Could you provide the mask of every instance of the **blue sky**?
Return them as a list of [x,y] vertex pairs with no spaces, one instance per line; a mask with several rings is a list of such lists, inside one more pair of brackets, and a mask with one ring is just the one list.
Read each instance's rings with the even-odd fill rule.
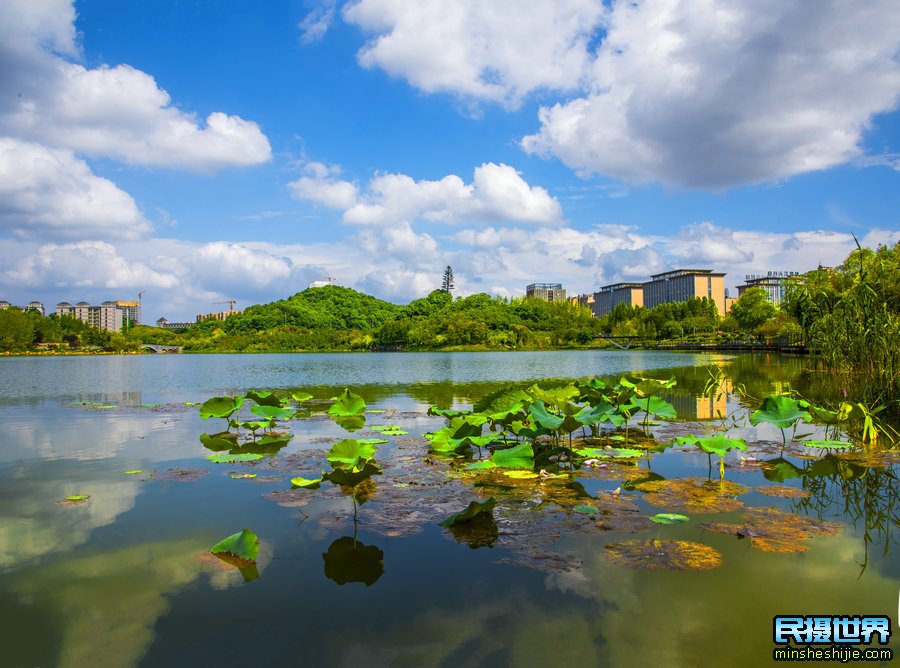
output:
[[190,319],[225,299],[237,299],[239,308],[288,296],[324,277],[402,304],[439,286],[444,266],[453,265],[458,294],[521,295],[530,281],[561,281],[572,294],[678,267],[702,267],[728,272],[728,286],[740,284],[744,274],[836,264],[853,248],[853,235],[869,246],[900,240],[900,6],[895,0],[796,2],[782,0],[665,2],[361,0],[349,2],[88,2],[10,0],[0,8],[0,297],[15,303],[127,299],[144,290],[144,321]]

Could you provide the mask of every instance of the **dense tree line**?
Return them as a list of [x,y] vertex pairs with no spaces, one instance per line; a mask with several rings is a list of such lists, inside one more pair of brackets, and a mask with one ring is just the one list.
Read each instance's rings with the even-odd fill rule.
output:
[[78,349],[87,348],[114,351],[136,350],[140,346],[134,340],[112,332],[101,331],[73,317],[67,316],[58,317],[55,313],[45,317],[33,310],[23,311],[15,306],[0,310],[0,350],[14,352],[43,348],[60,349]]

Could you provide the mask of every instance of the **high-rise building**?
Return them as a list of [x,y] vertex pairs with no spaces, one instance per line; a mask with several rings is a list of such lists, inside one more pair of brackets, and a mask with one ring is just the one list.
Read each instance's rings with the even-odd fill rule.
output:
[[766,275],[758,274],[751,274],[745,275],[745,285],[737,285],[738,295],[738,299],[742,295],[749,289],[753,287],[760,287],[765,290],[769,301],[777,305],[783,301],[789,287],[794,284],[799,280],[799,272],[793,271],[769,271]]
[[37,301],[31,301],[25,308],[26,311],[37,311],[41,316],[45,315],[45,311],[44,306],[41,302]]
[[119,300],[114,303],[123,311],[123,323],[130,323],[141,324],[141,310],[139,301],[125,301]]
[[692,298],[707,298],[714,302],[720,314],[725,314],[724,278],[726,274],[714,272],[708,269],[678,269],[651,276],[651,281],[644,284],[643,296],[645,308],[652,308],[660,304],[686,301]]
[[562,301],[566,301],[566,293],[561,283],[536,283],[526,286],[526,297],[540,299],[551,302]]
[[594,295],[593,314],[597,317],[601,317],[609,313],[621,302],[631,306],[644,306],[644,283],[629,282],[629,283],[619,283],[601,287]]

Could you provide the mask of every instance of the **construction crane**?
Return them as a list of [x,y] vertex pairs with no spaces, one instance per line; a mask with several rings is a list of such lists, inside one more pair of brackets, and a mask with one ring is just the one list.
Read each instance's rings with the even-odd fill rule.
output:
[[236,300],[230,299],[232,300],[227,300],[216,302],[212,302],[215,304],[229,304],[229,312],[234,312],[234,306],[237,302],[237,300]]

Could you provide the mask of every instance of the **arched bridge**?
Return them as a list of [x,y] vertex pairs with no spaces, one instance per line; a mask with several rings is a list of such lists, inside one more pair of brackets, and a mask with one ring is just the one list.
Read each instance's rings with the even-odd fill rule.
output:
[[142,344],[141,348],[144,349],[149,350],[155,353],[180,353],[183,347],[177,346],[170,346],[154,344]]

